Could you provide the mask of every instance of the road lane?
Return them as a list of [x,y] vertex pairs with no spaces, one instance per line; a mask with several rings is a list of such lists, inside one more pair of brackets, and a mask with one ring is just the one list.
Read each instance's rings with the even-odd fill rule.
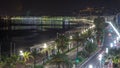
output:
[[[76,68],[89,68],[89,65],[92,65],[93,67],[94,68],[104,68],[102,62],[101,64],[99,59],[98,61],[98,56],[101,52],[105,51],[106,47],[109,47],[111,42],[113,42],[113,40],[114,40],[112,36],[108,36],[109,32],[107,28],[106,30],[104,40],[103,45],[100,50],[99,52],[98,50],[98,54],[97,52],[93,57],[92,55],[92,59],[91,57],[84,65],[81,66],[83,67],[79,66]],[[111,28],[112,28],[112,27],[111,26]]]

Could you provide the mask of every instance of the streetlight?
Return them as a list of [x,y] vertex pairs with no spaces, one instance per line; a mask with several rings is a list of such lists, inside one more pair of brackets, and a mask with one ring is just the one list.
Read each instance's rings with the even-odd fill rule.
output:
[[22,50],[18,51],[20,52],[20,60],[24,60],[23,59],[24,54]]
[[74,39],[72,38],[74,37],[70,36],[70,40]]
[[[71,47],[71,42],[69,42],[69,43],[68,52]],[[69,39],[72,40],[73,38],[73,36],[70,36]]]
[[47,48],[47,44],[45,42],[43,48]]
[[[43,48],[46,49],[47,48],[47,44],[45,42]],[[46,55],[48,59],[48,51],[46,51]]]
[[18,51],[20,52],[20,56],[23,56],[24,55],[22,50]]

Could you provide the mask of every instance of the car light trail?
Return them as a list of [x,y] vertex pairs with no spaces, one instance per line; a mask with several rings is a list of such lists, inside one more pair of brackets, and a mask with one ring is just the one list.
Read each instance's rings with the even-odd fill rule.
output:
[[120,39],[120,35],[118,31],[117,30],[110,21],[107,21],[107,23],[109,23],[112,27],[119,37]]

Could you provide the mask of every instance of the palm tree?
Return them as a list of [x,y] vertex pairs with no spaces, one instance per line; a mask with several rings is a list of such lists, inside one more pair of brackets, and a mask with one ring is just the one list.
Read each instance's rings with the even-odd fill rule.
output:
[[39,56],[40,58],[40,54],[35,48],[31,53],[32,56],[34,60],[33,59],[34,64],[34,68],[36,67],[36,61]]
[[22,57],[23,57],[24,62],[28,61],[30,58],[33,58],[33,55],[32,57],[31,52],[26,51],[24,52]]
[[58,53],[57,54],[52,56],[52,59],[47,62],[50,64],[54,64],[58,67],[56,68],[61,68],[61,64],[63,68],[64,68],[64,64],[67,68],[72,68],[72,64],[71,60],[66,56],[68,55]]
[[33,63],[34,67],[35,68],[36,66],[36,59],[38,55],[38,52],[35,48],[31,53],[32,56],[34,60],[34,65]]
[[120,67],[119,63],[120,65],[120,55],[116,55],[118,56],[113,56],[112,59],[113,63],[115,67],[118,66],[116,67]]
[[46,52],[50,53],[52,50],[52,48],[53,50],[55,45],[53,43],[52,45],[46,48],[44,48],[39,52],[42,53],[46,53]]
[[115,48],[116,49],[110,49],[109,51],[109,55],[113,57],[112,58],[114,66],[116,66],[120,67],[119,64],[120,66],[120,47],[119,49]]
[[104,28],[105,30],[106,24],[104,23],[105,21],[106,20],[102,17],[99,17],[94,19],[94,23],[96,27],[97,28],[95,28],[97,32],[96,31],[97,35],[97,42],[100,42],[101,38],[102,39],[104,32]]
[[57,52],[60,53],[61,50],[62,54],[67,48],[69,43],[69,39],[63,34],[60,34],[56,40],[55,39],[56,45],[56,46],[58,50]]
[[85,47],[85,50],[90,54],[96,50],[97,46],[95,43],[90,42],[89,41]]
[[77,48],[76,59],[78,59],[78,49],[79,45],[82,45],[84,49],[84,44],[86,40],[87,36],[87,33],[81,34],[79,37],[79,32],[76,32],[75,35],[72,40],[75,41],[76,41],[77,45]]

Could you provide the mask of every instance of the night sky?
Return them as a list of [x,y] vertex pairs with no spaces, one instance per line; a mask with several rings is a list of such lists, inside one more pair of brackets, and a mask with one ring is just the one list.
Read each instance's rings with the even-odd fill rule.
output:
[[78,10],[83,9],[87,7],[104,7],[108,9],[113,9],[113,11],[120,8],[120,0],[0,0],[0,15],[71,15],[74,13],[72,12],[80,11]]

